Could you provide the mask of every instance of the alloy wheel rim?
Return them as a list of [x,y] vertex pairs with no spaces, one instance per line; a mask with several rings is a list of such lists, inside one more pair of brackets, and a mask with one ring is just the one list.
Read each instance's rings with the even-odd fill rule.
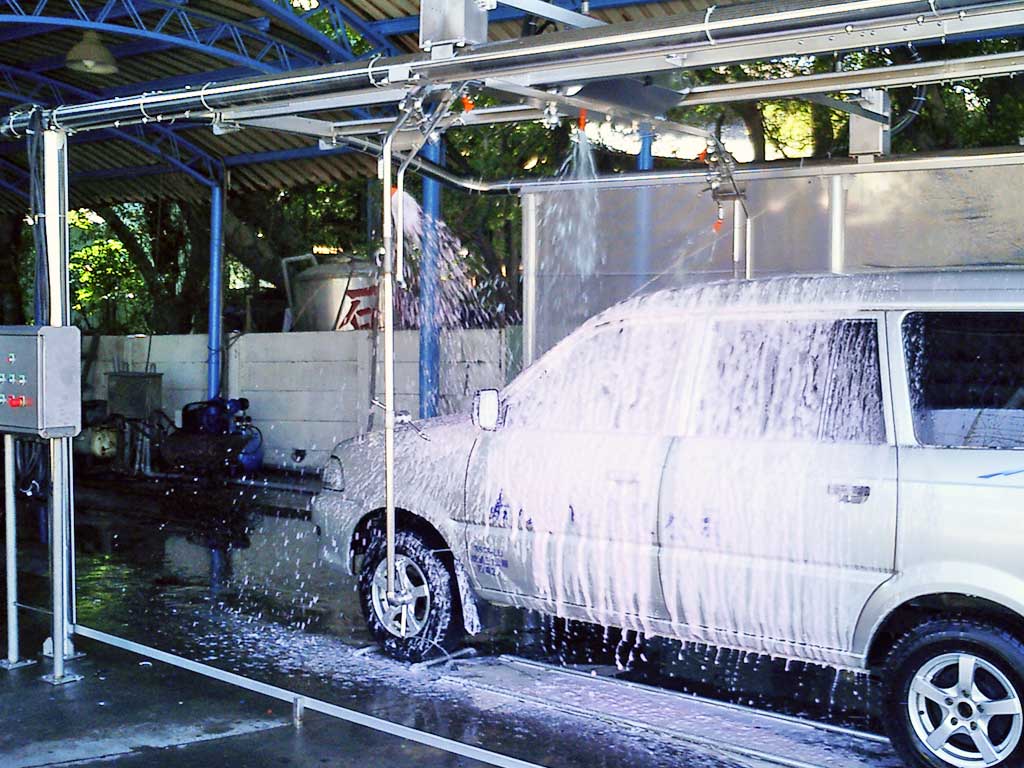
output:
[[373,609],[378,620],[387,632],[395,637],[404,638],[414,637],[420,633],[426,625],[431,606],[431,598],[428,581],[422,569],[411,559],[404,555],[395,555],[395,585],[396,600],[394,604],[388,601],[387,589],[387,559],[382,560],[375,569],[371,585],[371,600]]
[[914,731],[924,748],[948,765],[963,768],[998,765],[1010,755],[1020,742],[1024,720],[1020,696],[1009,678],[994,664],[974,654],[963,652],[942,654],[926,662],[912,678],[908,694],[908,714]]

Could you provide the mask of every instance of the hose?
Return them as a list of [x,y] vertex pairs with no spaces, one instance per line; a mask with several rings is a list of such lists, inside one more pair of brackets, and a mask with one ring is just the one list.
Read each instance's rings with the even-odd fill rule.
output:
[[[890,136],[896,136],[902,132],[907,128],[919,117],[921,109],[926,101],[926,88],[923,84],[916,87],[915,94],[910,106],[901,117],[898,123],[891,128],[890,132]],[[913,43],[907,45],[912,63],[921,63],[923,59]]]
[[30,213],[32,221],[32,230],[36,256],[35,263],[34,319],[35,325],[43,325],[49,323],[49,284],[46,233],[45,232],[45,197],[43,176],[44,170],[44,130],[43,113],[40,108],[34,108],[30,115],[27,136],[27,146],[28,166],[30,177]]

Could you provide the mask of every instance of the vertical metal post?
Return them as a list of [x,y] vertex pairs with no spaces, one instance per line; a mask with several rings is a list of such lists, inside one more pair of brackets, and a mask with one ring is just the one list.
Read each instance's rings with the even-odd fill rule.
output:
[[[421,418],[435,417],[438,413],[440,382],[440,328],[439,305],[440,279],[438,223],[441,219],[441,184],[432,178],[424,176],[423,181],[423,226],[419,281],[419,414]],[[421,150],[422,157],[440,166],[444,162],[443,138],[435,141],[428,140]]]
[[748,228],[748,218],[744,202],[738,198],[733,201],[733,263],[734,279],[740,279],[747,276],[748,268],[747,260]]
[[[651,212],[651,200],[652,190],[647,186],[640,186],[637,191],[635,224],[636,230],[636,250],[634,256],[634,287],[637,291],[647,283],[651,272],[651,228],[653,224]],[[637,159],[637,170],[643,172],[653,170],[653,148],[654,132],[647,124],[640,127],[640,148]]]
[[[51,489],[50,494],[52,617],[51,639],[53,651],[53,672],[42,679],[55,685],[81,680],[81,676],[64,672],[68,652],[73,653],[70,640],[71,629],[69,596],[73,588],[70,564],[74,554],[71,547],[73,520],[71,505],[71,438],[56,438],[49,441]],[[60,326],[70,324],[70,304],[68,234],[68,181],[66,133],[51,129],[44,132],[44,203],[49,282],[50,326]]]
[[756,253],[754,238],[754,222],[747,215],[745,238],[746,238],[745,253],[745,278],[749,280],[754,278]]
[[379,168],[382,190],[382,254],[379,307],[382,326],[384,369],[384,461],[385,487],[385,527],[387,570],[387,597],[389,602],[395,601],[395,515],[394,492],[394,430],[395,426],[394,355],[394,246],[391,198],[392,192],[392,170],[393,154],[392,150],[394,137],[412,113],[405,111],[400,115],[383,141]]
[[538,263],[537,193],[521,195],[522,217],[522,249],[521,260],[523,271],[523,320],[522,343],[522,364],[524,368],[532,364],[536,354],[537,314],[537,275]]
[[829,196],[829,247],[830,262],[829,266],[832,273],[840,274],[846,271],[845,254],[846,180],[840,173],[830,177]]
[[209,260],[208,354],[207,393],[208,399],[217,398],[220,393],[222,359],[223,297],[222,293],[223,271],[223,188],[218,184],[211,187],[210,203],[211,207],[210,223]]
[[7,658],[0,661],[0,668],[8,670],[33,664],[35,660],[20,660],[18,608],[17,563],[15,472],[15,441],[12,435],[6,433],[3,437],[4,459],[4,496],[5,518],[7,637]]

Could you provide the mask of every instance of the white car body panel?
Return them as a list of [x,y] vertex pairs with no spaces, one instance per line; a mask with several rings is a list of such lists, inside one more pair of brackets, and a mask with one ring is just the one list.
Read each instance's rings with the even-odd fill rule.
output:
[[[889,613],[911,599],[945,593],[986,598],[1024,617],[1024,450],[921,447],[914,436],[900,328],[907,311],[1024,311],[1024,270],[983,272],[925,273],[859,277],[788,278],[707,285],[630,300],[589,321],[514,381],[502,395],[510,407],[506,425],[485,433],[463,415],[421,422],[430,442],[400,426],[396,446],[396,505],[427,520],[441,533],[468,573],[473,588],[483,599],[665,636],[857,668],[865,666],[871,641]],[[715,435],[694,436],[691,404],[700,398],[693,369],[706,361],[709,324],[720,318],[862,319],[877,324],[885,434],[881,443],[736,441]],[[559,366],[578,376],[601,378],[605,371],[573,368],[573,349],[613,327],[634,328],[638,324],[652,332],[685,325],[693,336],[667,348],[672,354],[635,366],[638,381],[663,387],[664,411],[655,414],[656,429],[623,435],[586,427],[594,404],[579,402],[581,426],[526,418],[530,410],[574,382]],[[322,492],[313,507],[329,559],[345,564],[358,520],[383,508],[382,439],[376,434],[343,443],[333,452],[344,468],[344,492]],[[842,488],[870,489],[861,500],[843,499]],[[643,377],[656,362],[663,368]],[[612,381],[617,393],[626,379]]]

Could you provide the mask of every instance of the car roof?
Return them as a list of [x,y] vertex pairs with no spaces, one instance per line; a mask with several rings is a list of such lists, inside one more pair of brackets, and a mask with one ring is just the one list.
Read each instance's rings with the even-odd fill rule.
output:
[[654,291],[627,299],[593,318],[592,322],[598,324],[617,320],[685,314],[736,314],[752,312],[783,313],[804,310],[811,312],[934,309],[1007,309],[1024,311],[1024,267],[988,267],[983,269],[914,270],[877,272],[848,275],[809,275],[723,280]]

